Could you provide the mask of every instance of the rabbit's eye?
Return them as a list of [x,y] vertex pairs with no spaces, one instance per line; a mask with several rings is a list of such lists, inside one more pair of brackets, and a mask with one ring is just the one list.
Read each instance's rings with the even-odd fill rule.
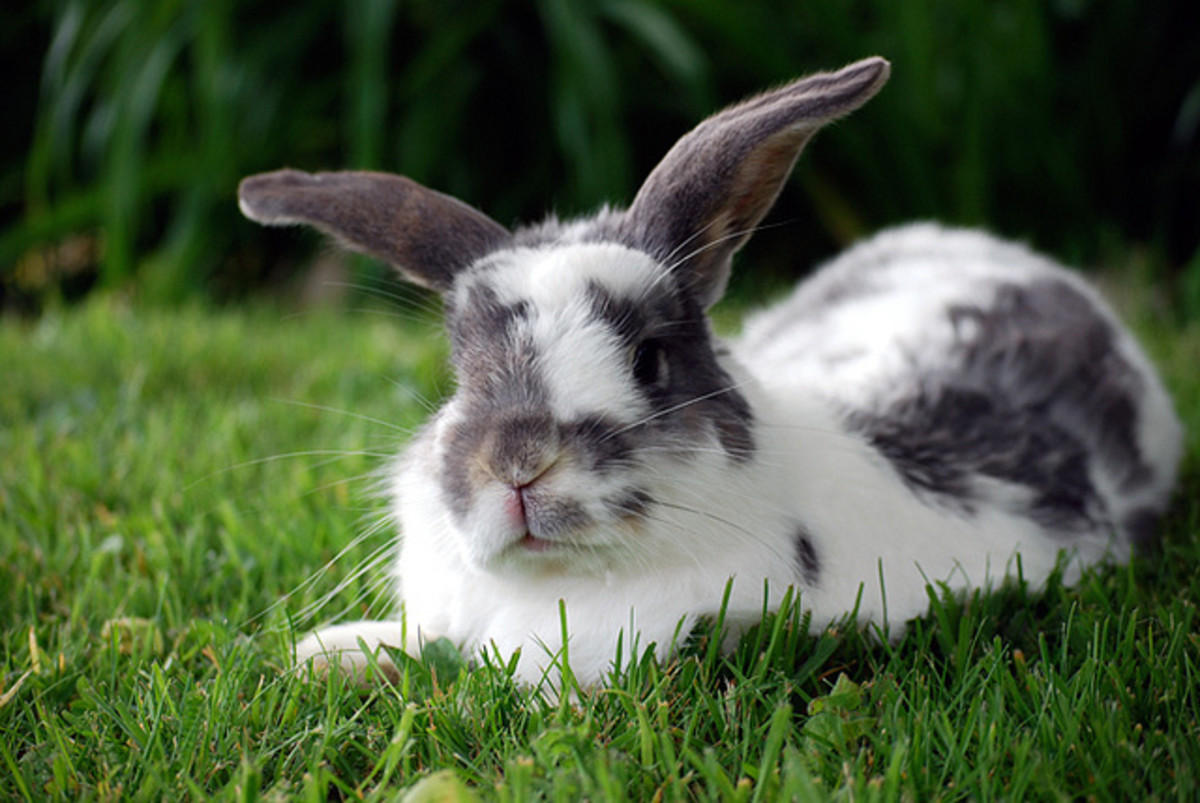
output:
[[633,375],[636,382],[643,386],[661,384],[665,382],[667,371],[667,363],[665,351],[661,343],[653,339],[648,339],[643,341],[634,349],[631,362]]

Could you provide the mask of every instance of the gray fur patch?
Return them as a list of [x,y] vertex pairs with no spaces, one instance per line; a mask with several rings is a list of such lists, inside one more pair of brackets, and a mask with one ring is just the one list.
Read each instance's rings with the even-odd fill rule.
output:
[[531,528],[539,537],[552,538],[563,536],[590,527],[593,522],[591,518],[578,502],[559,498],[543,499],[535,493],[526,498],[526,514]]
[[564,444],[579,456],[586,470],[602,475],[608,474],[618,469],[629,466],[636,462],[633,443],[624,428],[616,423],[601,416],[588,416],[560,426],[561,439]]
[[917,392],[880,413],[853,413],[848,422],[887,458],[908,484],[968,513],[973,513],[972,476],[985,476],[1027,487],[1034,494],[1027,515],[1050,530],[1066,533],[1092,530],[1106,522],[1108,513],[1090,477],[1093,467],[1105,471],[1131,489],[1152,479],[1136,443],[1137,398],[1142,380],[1115,350],[1115,333],[1087,300],[1065,281],[1049,279],[1028,286],[1002,285],[991,307],[957,306],[947,311],[954,325],[975,332],[952,354],[953,368],[924,380]]
[[527,304],[501,304],[493,288],[484,283],[471,284],[465,304],[447,303],[447,321],[463,406],[463,418],[447,431],[440,482],[449,507],[460,519],[470,507],[476,490],[488,476],[516,485],[529,481],[558,448],[558,429],[553,423],[549,409],[548,394],[536,368],[538,355],[532,343],[513,335],[513,323],[528,316]]
[[596,282],[591,282],[586,291],[593,315],[602,321],[614,332],[625,349],[632,349],[645,337],[651,329],[661,327],[670,317],[670,310],[655,309],[663,306],[666,299],[650,302],[648,310],[646,302],[639,303],[631,299],[618,297]]
[[515,321],[527,318],[529,314],[528,303],[508,304],[501,302],[494,288],[480,280],[466,289],[467,298],[462,304],[455,303],[453,297],[448,298],[446,308],[446,322],[454,352],[457,368],[469,371],[478,367],[480,363],[489,364],[505,342],[511,340],[511,330]]
[[650,493],[642,489],[633,489],[626,492],[609,497],[604,500],[605,505],[611,515],[617,518],[638,520],[646,518],[655,501]]

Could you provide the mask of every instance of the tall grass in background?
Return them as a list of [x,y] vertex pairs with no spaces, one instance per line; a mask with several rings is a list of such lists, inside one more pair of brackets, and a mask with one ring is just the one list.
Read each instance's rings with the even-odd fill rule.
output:
[[1005,0],[984,4],[874,0],[839,2],[676,0],[359,0],[346,4],[162,0],[54,0],[17,13],[11,46],[39,86],[18,93],[17,126],[28,126],[27,138],[0,154],[0,285],[7,300],[44,301],[77,286],[133,287],[148,299],[238,295],[294,272],[315,240],[257,230],[238,219],[233,192],[240,175],[283,165],[312,169],[355,167],[398,171],[469,200],[507,223],[538,217],[548,205],[566,214],[630,198],[638,180],[677,136],[717,105],[799,74],[880,52],[896,64],[892,85],[853,121],[823,136],[788,193],[785,231],[765,233],[757,253],[786,275],[879,224],[918,217],[987,224],[1085,262],[1102,258],[1106,241],[1145,243],[1164,256],[1184,312],[1200,312],[1200,262],[1196,234],[1200,210],[1200,39],[1187,2]]

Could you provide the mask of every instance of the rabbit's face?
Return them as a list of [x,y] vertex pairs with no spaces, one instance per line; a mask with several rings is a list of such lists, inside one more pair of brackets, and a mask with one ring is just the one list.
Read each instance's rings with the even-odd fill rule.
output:
[[627,560],[645,560],[654,550],[645,525],[659,514],[667,486],[688,488],[687,467],[719,455],[722,461],[745,462],[754,451],[750,407],[717,360],[703,310],[665,267],[643,253],[608,242],[500,251],[463,274],[447,298],[447,318],[459,388],[434,425],[437,480],[466,560],[480,567],[602,569]]
[[[478,566],[593,568],[678,555],[715,490],[731,493],[729,469],[754,458],[754,424],[749,405],[716,354],[703,311],[722,297],[734,256],[770,208],[804,146],[822,126],[858,107],[878,91],[890,74],[887,61],[871,57],[832,73],[817,74],[727,108],[684,135],[651,172],[626,210],[609,209],[565,227],[556,222],[510,231],[478,210],[402,176],[360,171],[317,173],[283,170],[246,178],[239,187],[239,206],[248,217],[268,225],[312,224],[350,247],[385,260],[409,280],[444,294],[459,388],[408,462],[436,521],[421,521],[422,535],[438,540],[444,512],[466,560]],[[692,512],[689,525],[670,514]]]

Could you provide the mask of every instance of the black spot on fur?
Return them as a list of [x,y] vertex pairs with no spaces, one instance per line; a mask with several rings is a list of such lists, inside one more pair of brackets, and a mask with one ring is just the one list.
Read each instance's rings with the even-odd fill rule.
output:
[[732,462],[745,462],[754,454],[756,447],[753,431],[754,417],[748,402],[719,363],[711,345],[713,340],[706,317],[695,301],[686,295],[681,301],[683,312],[659,340],[667,366],[665,385],[648,389],[648,395],[657,415],[655,421],[684,432],[687,439],[694,442],[715,431],[720,444]]
[[972,481],[980,475],[1027,486],[1035,494],[1028,514],[1048,528],[1069,531],[1090,528],[1102,512],[1088,473],[1087,452],[1078,440],[1036,412],[1021,409],[983,392],[958,388],[941,388],[937,393],[917,395],[889,409],[884,418],[868,423],[863,419],[857,423],[869,431],[872,444],[893,464],[907,483],[920,490],[934,493],[968,513],[974,512]]
[[601,416],[588,416],[561,426],[562,441],[579,455],[587,470],[603,475],[630,464],[633,452],[633,443],[621,426]]
[[751,419],[750,411],[748,406],[743,410],[737,410],[736,399],[731,407],[734,414],[732,418],[716,420],[715,424],[719,441],[732,462],[737,463],[746,463],[753,457],[756,447],[751,427],[749,423]]
[[1026,487],[1033,494],[1027,515],[1051,530],[1067,533],[1092,529],[1105,521],[1107,512],[1089,477],[1093,459],[1130,489],[1152,478],[1136,444],[1136,395],[1142,390],[1139,377],[1114,349],[1115,332],[1086,299],[1066,282],[1046,279],[1029,286],[1003,285],[989,308],[958,306],[948,312],[963,337],[950,370],[926,379],[917,393],[876,414],[852,414],[849,421],[891,462],[909,485],[934,494],[967,513],[973,512],[972,483],[976,476],[995,478]]
[[641,387],[649,387],[666,383],[669,376],[669,367],[663,345],[654,338],[646,338],[636,347],[631,364],[633,378]]
[[1153,480],[1153,472],[1145,462],[1137,445],[1137,400],[1143,392],[1141,377],[1116,350],[1116,334],[1109,322],[1097,314],[1090,301],[1064,280],[1043,280],[1026,287],[1011,285],[1000,287],[990,311],[956,308],[951,316],[973,316],[979,323],[979,333],[965,353],[965,372],[974,385],[1001,393],[1022,409],[1038,412],[1088,446],[1088,451],[1097,455],[1108,472],[1117,477],[1124,490],[1133,490]]
[[803,525],[797,525],[794,537],[796,566],[798,573],[806,585],[815,586],[820,578],[821,568],[821,562],[811,535]]

